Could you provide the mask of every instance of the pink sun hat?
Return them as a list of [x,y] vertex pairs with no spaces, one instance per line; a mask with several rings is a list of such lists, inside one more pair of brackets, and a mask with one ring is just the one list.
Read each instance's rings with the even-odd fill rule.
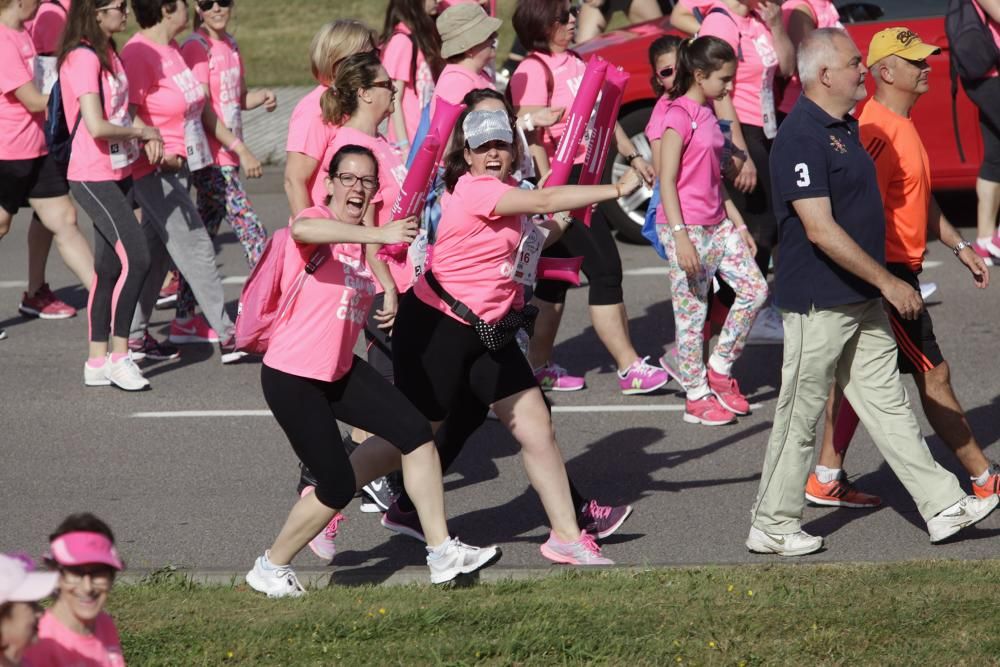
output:
[[123,570],[124,566],[111,540],[101,533],[86,531],[77,531],[61,535],[50,543],[50,557],[61,566],[75,566],[91,564],[101,564],[109,566],[119,571]]
[[8,602],[34,602],[45,598],[50,595],[57,585],[59,574],[55,572],[33,572],[28,563],[21,559],[0,554],[0,604]]

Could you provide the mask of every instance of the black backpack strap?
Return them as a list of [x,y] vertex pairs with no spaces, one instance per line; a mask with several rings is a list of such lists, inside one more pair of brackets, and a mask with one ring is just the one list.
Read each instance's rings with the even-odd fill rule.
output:
[[742,34],[735,19],[730,13],[729,11],[722,7],[717,6],[709,10],[705,15],[706,20],[711,14],[719,13],[724,15],[731,20],[737,28],[738,33],[737,56],[739,62],[743,62],[744,58],[742,48]]
[[427,271],[424,275],[428,285],[436,295],[443,300],[453,312],[466,322],[472,326],[476,326],[481,320],[475,313],[464,304],[453,297],[445,291],[431,271]]
[[[101,108],[103,112],[104,101],[102,75],[101,75],[103,67],[99,63],[99,67],[97,77],[97,85]],[[82,119],[82,104],[78,111],[78,115],[70,134],[69,145],[71,147]],[[84,48],[96,54],[96,50],[88,44],[81,43],[73,49]]]
[[961,162],[965,163],[966,159],[962,145],[959,127],[959,118],[957,108],[957,100],[959,80],[956,64],[952,58],[950,65],[950,79],[951,107],[954,133],[957,147]]

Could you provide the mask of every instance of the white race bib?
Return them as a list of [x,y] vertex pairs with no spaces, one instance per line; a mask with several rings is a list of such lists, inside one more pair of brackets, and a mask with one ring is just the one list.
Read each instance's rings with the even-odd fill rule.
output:
[[[123,169],[136,161],[139,156],[139,144],[137,139],[120,139],[122,140],[109,141],[109,150],[110,160],[112,168],[118,170]],[[119,114],[114,118],[108,119],[111,124],[121,127],[132,127],[131,119],[127,111],[123,114]]]
[[421,228],[416,237],[410,244],[407,253],[409,261],[413,268],[415,279],[420,277],[425,271],[425,265],[427,257],[428,245],[428,234],[426,229]]
[[777,54],[765,34],[752,41],[765,69],[763,70],[760,98],[762,114],[763,130],[767,138],[772,139],[777,135],[777,122],[773,86],[774,77],[778,62]]
[[58,78],[57,58],[52,56],[36,56],[34,60],[34,84],[43,95],[48,95],[51,91]]
[[242,111],[239,103],[227,103],[223,105],[223,120],[229,130],[239,139],[243,141],[243,134]]
[[528,286],[533,286],[537,278],[537,265],[543,249],[545,240],[549,230],[539,227],[526,216],[521,216],[522,231],[516,252],[512,277],[515,282]]
[[191,173],[213,164],[211,149],[200,117],[185,118],[184,131],[187,165]]

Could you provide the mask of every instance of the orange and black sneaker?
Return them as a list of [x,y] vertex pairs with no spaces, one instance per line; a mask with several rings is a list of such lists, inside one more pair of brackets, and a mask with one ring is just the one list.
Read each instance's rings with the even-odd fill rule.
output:
[[880,497],[860,491],[853,486],[847,479],[846,474],[842,471],[838,479],[828,483],[823,484],[819,482],[815,472],[810,473],[805,489],[805,496],[808,501],[816,505],[856,508],[873,508],[881,505]]
[[1000,495],[1000,465],[992,463],[988,471],[989,477],[984,485],[980,486],[974,482],[972,486],[975,495],[980,498],[987,498],[993,495]]

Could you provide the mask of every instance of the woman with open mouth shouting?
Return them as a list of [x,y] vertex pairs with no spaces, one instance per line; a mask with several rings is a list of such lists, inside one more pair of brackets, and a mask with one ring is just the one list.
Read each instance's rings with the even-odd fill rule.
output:
[[[305,593],[291,566],[292,558],[309,543],[315,552],[332,559],[337,514],[364,484],[403,466],[407,491],[413,498],[427,535],[427,559],[432,583],[443,583],[490,565],[501,556],[498,547],[473,548],[449,536],[445,519],[441,468],[429,423],[404,396],[352,351],[375,294],[375,282],[365,260],[363,245],[413,241],[418,228],[413,217],[375,228],[361,223],[379,186],[378,164],[371,149],[347,144],[333,156],[326,180],[328,206],[306,208],[294,219],[286,247],[271,250],[283,253],[282,294],[298,289],[273,330],[260,375],[265,399],[300,460],[311,470],[317,481],[314,491],[299,498],[270,549],[258,558],[245,580],[253,588],[272,597],[298,596]],[[337,419],[374,434],[348,456],[341,444]]]
[[490,405],[521,446],[526,472],[541,499],[553,531],[541,549],[544,556],[555,562],[579,565],[609,565],[613,561],[603,557],[593,537],[578,526],[566,472],[546,404],[531,369],[514,339],[514,332],[531,320],[530,308],[525,308],[523,287],[534,282],[538,258],[545,243],[563,233],[572,221],[564,214],[536,225],[525,216],[571,210],[631,193],[640,186],[640,177],[631,169],[614,185],[552,187],[544,190],[521,190],[510,177],[520,149],[514,141],[514,120],[506,110],[476,109],[462,113],[446,163],[446,191],[430,268],[401,301],[395,324],[394,361],[396,384],[437,430],[471,393],[482,405]]

